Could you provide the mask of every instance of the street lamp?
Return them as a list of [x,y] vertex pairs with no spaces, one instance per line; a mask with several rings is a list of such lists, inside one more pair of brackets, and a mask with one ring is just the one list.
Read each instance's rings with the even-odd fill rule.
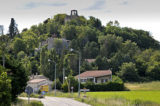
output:
[[[56,95],[56,62],[54,62],[55,66],[55,87],[54,89],[55,93],[55,97]],[[51,62],[51,59],[48,59],[48,62]]]
[[[68,79],[69,81],[67,81],[68,85],[68,92],[70,93],[70,79]],[[67,76],[66,78],[65,76],[65,80],[67,80]]]
[[[78,82],[78,97],[80,97],[80,63],[81,55],[79,51],[76,51],[77,52],[79,56],[79,69]],[[71,48],[70,51],[75,51],[74,49]]]

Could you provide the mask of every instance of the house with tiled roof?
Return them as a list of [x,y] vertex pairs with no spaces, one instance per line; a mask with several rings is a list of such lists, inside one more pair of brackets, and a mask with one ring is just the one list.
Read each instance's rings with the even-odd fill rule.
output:
[[46,85],[50,88],[48,89],[50,92],[51,89],[52,81],[49,80],[49,79],[42,75],[34,75],[30,76],[28,83],[27,81],[27,86],[29,86],[33,89],[33,93],[38,93],[39,89],[40,91],[41,86],[45,86]]
[[91,71],[86,71],[80,74],[80,77],[78,74],[76,77],[77,79],[80,78],[81,83],[86,83],[84,82],[90,81],[96,83],[104,83],[112,80],[112,71],[110,70],[93,70]]

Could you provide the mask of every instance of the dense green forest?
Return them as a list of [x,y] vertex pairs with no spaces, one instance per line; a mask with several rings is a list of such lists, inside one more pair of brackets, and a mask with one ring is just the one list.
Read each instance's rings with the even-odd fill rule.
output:
[[[113,74],[118,76],[127,82],[143,81],[160,80],[160,43],[153,38],[148,31],[134,29],[126,27],[121,27],[119,21],[111,21],[106,24],[106,26],[103,26],[100,20],[92,16],[88,20],[83,16],[79,16],[66,22],[65,21],[66,14],[56,14],[53,19],[48,18],[43,22],[37,25],[33,25],[30,29],[25,28],[21,33],[19,33],[14,18],[11,19],[11,23],[9,27],[9,33],[5,35],[0,35],[0,76],[0,83],[4,83],[3,80],[8,80],[8,90],[14,89],[14,83],[19,83],[15,81],[24,78],[24,85],[21,85],[20,91],[24,90],[25,84],[26,86],[27,76],[34,74],[42,74],[52,80],[54,79],[54,75],[55,63],[56,61],[57,73],[58,77],[61,82],[62,78],[63,68],[66,76],[70,75],[74,76],[78,74],[78,60],[80,55],[81,61],[81,72],[88,70],[105,70],[109,69],[112,70]],[[91,63],[84,61],[87,59],[96,59]],[[49,44],[49,40],[51,40],[52,46],[51,48],[48,48]],[[20,92],[14,94],[14,90],[12,97],[14,97]],[[72,47],[72,51],[70,51]]]

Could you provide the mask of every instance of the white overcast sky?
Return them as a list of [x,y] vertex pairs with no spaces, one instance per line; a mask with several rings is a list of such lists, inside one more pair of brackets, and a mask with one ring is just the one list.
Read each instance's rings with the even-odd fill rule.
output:
[[89,16],[93,16],[99,18],[105,26],[108,21],[113,20],[111,21],[117,20],[120,22],[120,26],[125,27],[125,26],[134,28],[139,29],[143,29],[149,31],[154,38],[159,41],[160,41],[160,0],[0,0],[0,25],[4,25],[5,29],[5,33],[6,32],[8,31],[8,27],[10,23],[10,18],[15,18],[16,22],[18,25],[19,30],[21,30],[24,28],[28,28],[32,25],[37,24],[43,21],[48,18],[52,17],[57,14],[60,13],[65,13],[70,14],[70,10],[75,9],[79,10],[78,11],[79,15],[84,15],[87,19]]

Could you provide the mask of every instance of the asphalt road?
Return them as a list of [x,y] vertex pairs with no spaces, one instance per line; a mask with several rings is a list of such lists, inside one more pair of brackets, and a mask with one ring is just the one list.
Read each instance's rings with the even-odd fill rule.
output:
[[[66,98],[56,97],[49,97],[45,96],[47,97],[41,99],[35,98],[30,98],[30,100],[36,100],[41,101],[44,105],[45,106],[90,106],[90,105],[83,103],[80,102],[70,98]],[[28,100],[28,98],[24,97],[20,97],[18,98]]]

